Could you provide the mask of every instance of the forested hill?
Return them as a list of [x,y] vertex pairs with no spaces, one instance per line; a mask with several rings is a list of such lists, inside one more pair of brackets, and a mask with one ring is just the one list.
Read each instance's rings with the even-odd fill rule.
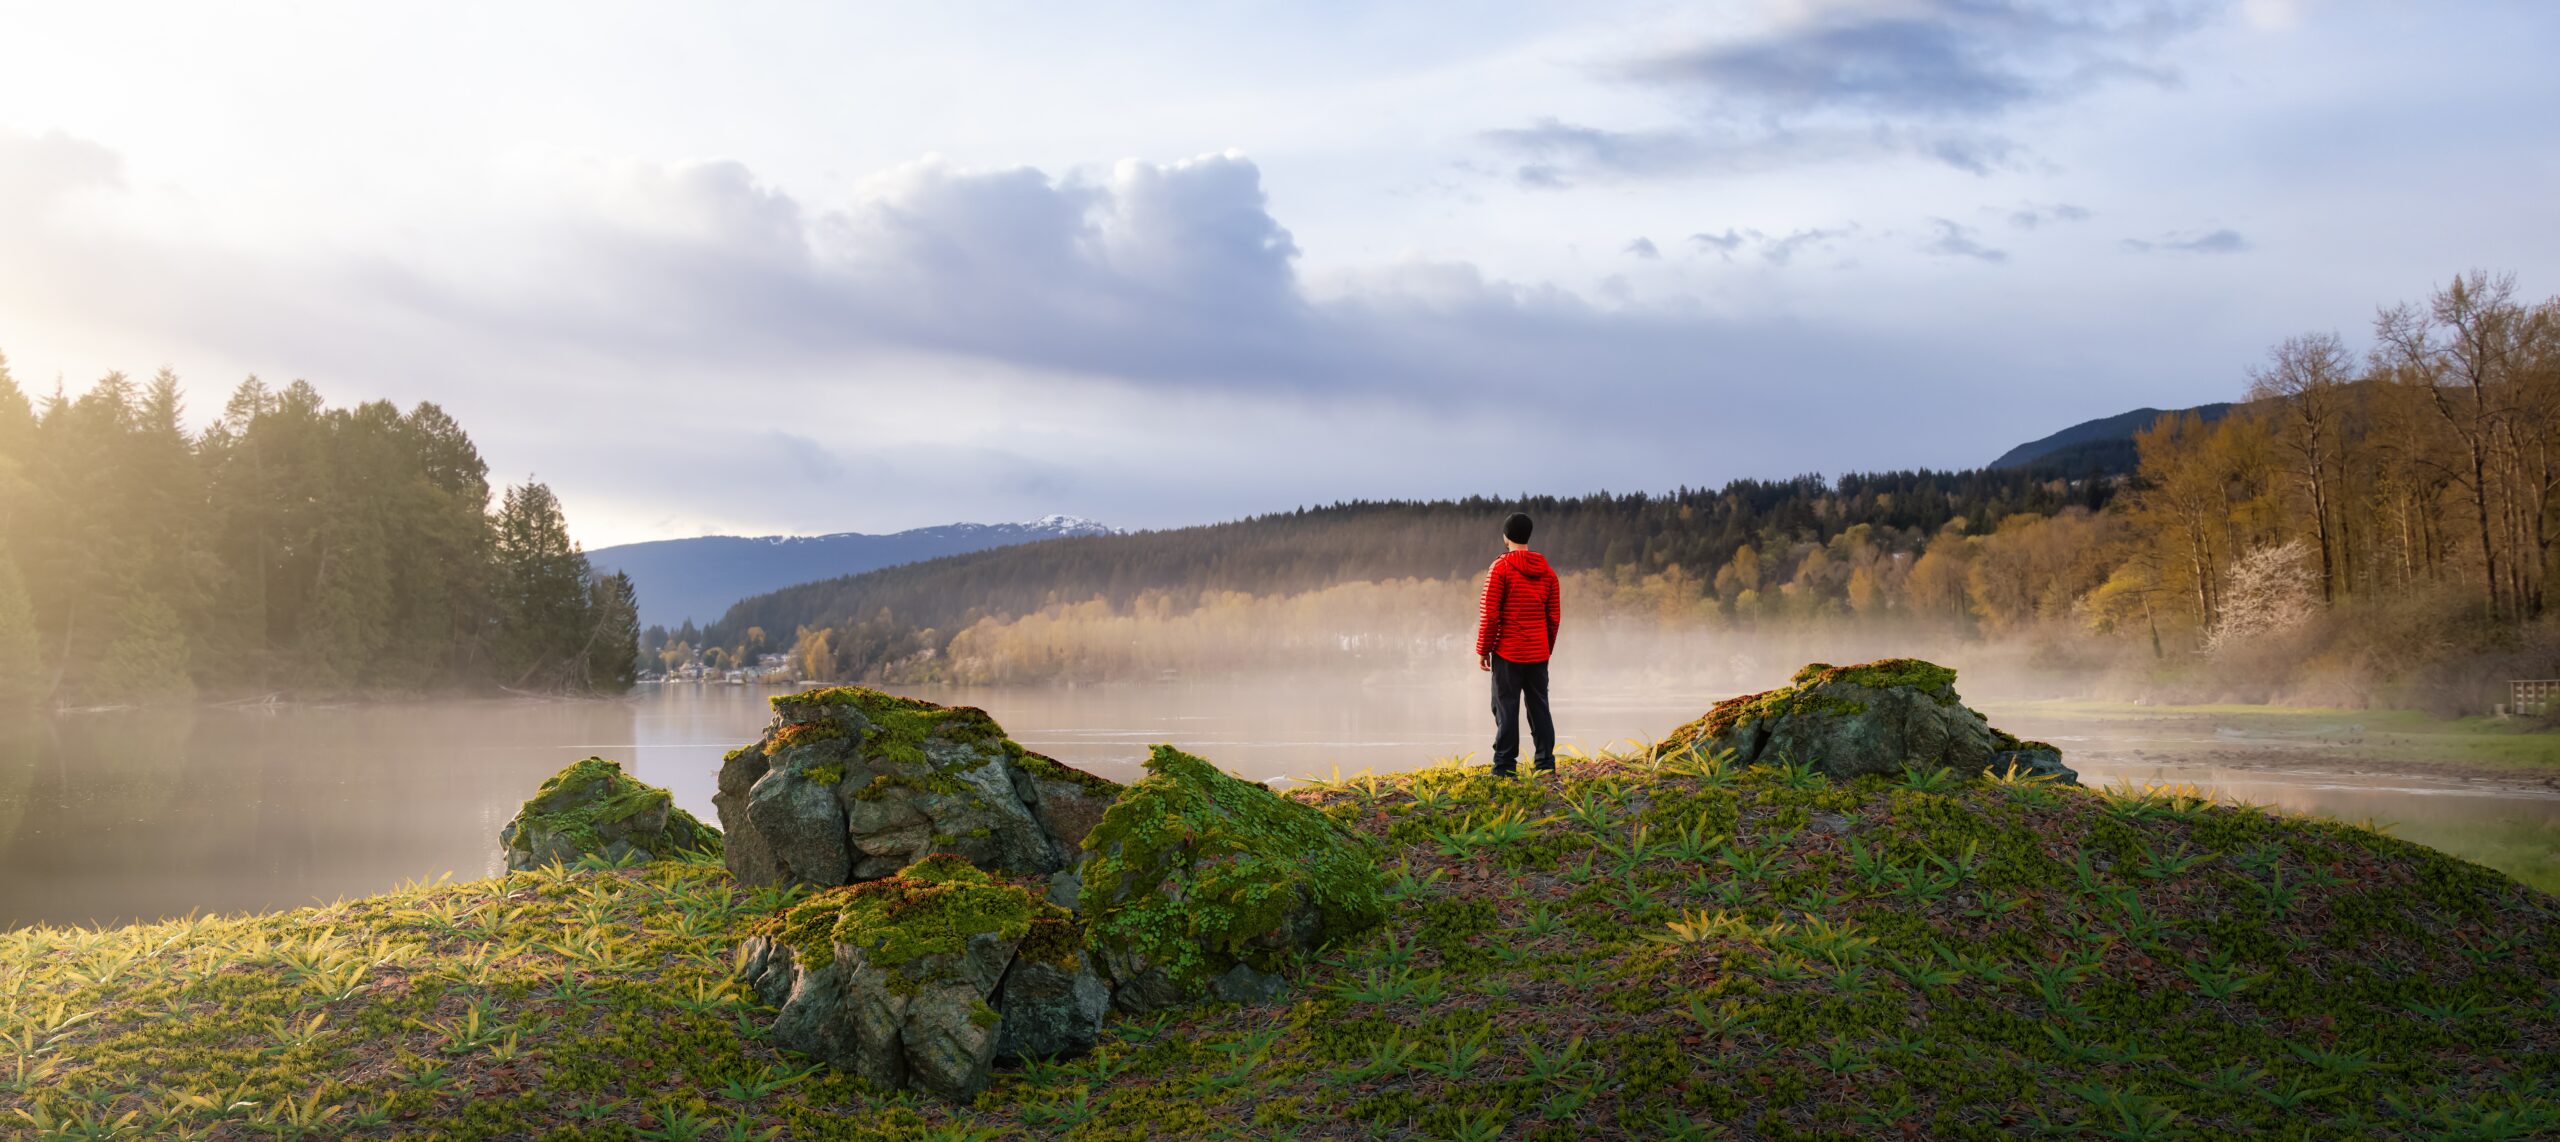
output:
[[2151,428],[2163,418],[2193,414],[2206,425],[2219,420],[2238,407],[2228,401],[2169,411],[2146,407],[2111,416],[2087,421],[2009,450],[1989,465],[1995,469],[2037,468],[2074,474],[2128,475],[2137,470],[2136,434]]
[[1499,521],[1511,511],[1527,511],[1538,521],[1534,544],[1565,570],[1683,567],[1713,571],[1744,545],[1773,537],[1826,539],[1858,524],[1926,537],[1956,517],[1992,522],[2016,513],[2049,514],[2071,504],[2103,507],[2108,484],[2073,486],[2036,472],[1979,470],[1959,472],[1920,471],[1848,475],[1833,483],[1812,474],[1782,481],[1738,480],[1720,490],[1684,489],[1672,493],[1413,502],[1350,502],[1192,528],[1052,540],[916,563],[792,587],[743,600],[703,634],[710,645],[746,643],[752,627],[783,645],[802,627],[836,627],[836,648],[855,670],[888,655],[922,629],[951,632],[983,616],[1016,617],[1053,604],[1101,599],[1124,608],[1143,596],[1159,596],[1178,609],[1219,591],[1270,594],[1310,590],[1347,581],[1472,577],[1500,553]]

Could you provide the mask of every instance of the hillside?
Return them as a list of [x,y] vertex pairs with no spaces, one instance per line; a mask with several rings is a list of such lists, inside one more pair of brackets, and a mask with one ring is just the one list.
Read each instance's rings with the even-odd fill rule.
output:
[[589,561],[602,572],[630,574],[637,589],[643,625],[677,626],[685,622],[712,622],[739,600],[786,586],[961,553],[1061,537],[1117,534],[1115,529],[1078,517],[1052,515],[1025,522],[994,524],[960,523],[885,534],[841,533],[812,536],[712,536],[617,545],[589,552]]
[[1297,790],[1368,840],[1392,876],[1388,930],[1316,963],[1278,1006],[1215,1006],[1111,1023],[1092,1055],[1005,1073],[970,1107],[877,1091],[767,1046],[770,1019],[728,980],[737,940],[794,893],[737,890],[715,861],[519,873],[280,914],[86,931],[0,932],[0,991],[10,995],[0,1102],[39,1136],[967,1139],[1062,1138],[1083,1142],[1235,1136],[1476,1140],[2094,1137],[2549,1138],[2560,1120],[2560,901],[2453,858],[2350,826],[2207,804],[2171,793],[2119,794],[1937,775],[1836,786],[1803,770],[1654,764],[1642,754],[1568,762],[1561,782],[1514,783],[1447,766]]
[[2135,434],[2153,426],[2161,417],[2194,414],[2207,424],[2220,420],[2236,406],[2223,401],[2187,409],[2165,410],[2145,407],[2112,416],[2086,421],[2007,451],[1988,465],[1993,469],[2039,468],[2076,477],[2092,473],[2121,476],[2135,472],[2139,459],[2134,442]]
[[1344,503],[1211,525],[1122,535],[1076,537],[1038,545],[990,550],[790,587],[741,601],[706,631],[709,644],[737,643],[750,626],[783,633],[807,626],[834,626],[838,648],[866,647],[848,676],[934,641],[919,634],[929,629],[942,639],[981,615],[1018,616],[1051,604],[1102,599],[1122,608],[1151,593],[1180,608],[1217,592],[1270,593],[1311,590],[1345,582],[1476,576],[1500,552],[1499,521],[1513,510],[1527,511],[1537,519],[1536,546],[1568,570],[1655,572],[1673,564],[1707,575],[1745,545],[1802,536],[1825,540],[1859,524],[1925,538],[1958,516],[1978,521],[2104,504],[2107,487],[2070,489],[2037,473],[2018,471],[1916,472],[1735,481],[1720,489],[1683,489],[1668,494]]

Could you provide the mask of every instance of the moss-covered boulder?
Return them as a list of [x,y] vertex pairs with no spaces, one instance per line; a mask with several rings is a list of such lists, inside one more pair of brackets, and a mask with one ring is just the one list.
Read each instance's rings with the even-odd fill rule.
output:
[[1241,1002],[1274,995],[1283,972],[1312,949],[1367,931],[1384,921],[1383,878],[1370,850],[1343,827],[1308,805],[1278,796],[1262,785],[1231,778],[1203,759],[1159,745],[1146,764],[1149,775],[1126,788],[1086,839],[1080,902],[1089,940],[1116,986],[1115,1000],[1124,1010],[1147,1011],[1212,995]]
[[674,804],[670,792],[626,776],[616,761],[593,757],[574,763],[548,779],[499,834],[509,870],[530,870],[556,862],[570,864],[592,855],[610,861],[667,859],[686,853],[720,853],[722,835]]
[[947,707],[858,687],[836,687],[775,698],[775,720],[761,739],[726,756],[714,802],[729,840],[727,862],[736,878],[748,884],[808,883],[827,887],[884,877],[936,852],[955,854],[982,868],[1009,875],[1048,875],[1071,868],[1080,843],[1120,787],[1019,747],[983,710]]
[[1815,662],[1803,668],[1781,689],[1725,700],[1695,721],[1676,730],[1662,744],[1663,752],[1729,752],[1738,763],[1808,763],[1836,779],[1920,769],[2006,772],[2012,769],[2074,783],[2077,778],[2050,744],[2022,740],[1991,727],[1984,716],[1964,705],[1956,691],[1954,669],[1904,657],[1845,667]]
[[891,877],[821,891],[770,919],[740,949],[741,977],[765,1003],[779,1007],[772,1040],[886,1087],[914,1087],[966,1102],[986,1085],[990,1064],[1005,1058],[1055,1058],[1082,1052],[1095,1043],[1110,994],[1083,948],[1072,916],[1025,887],[995,879],[958,856],[935,855]]

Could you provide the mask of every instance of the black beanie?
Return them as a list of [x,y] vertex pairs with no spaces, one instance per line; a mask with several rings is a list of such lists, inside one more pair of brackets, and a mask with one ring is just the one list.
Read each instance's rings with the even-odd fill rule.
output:
[[1514,513],[1504,522],[1503,533],[1508,540],[1518,543],[1525,543],[1530,539],[1532,532],[1532,521],[1526,513]]

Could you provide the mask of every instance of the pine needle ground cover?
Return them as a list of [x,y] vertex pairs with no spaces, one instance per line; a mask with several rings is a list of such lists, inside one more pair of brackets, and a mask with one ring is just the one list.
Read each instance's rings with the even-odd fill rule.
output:
[[1317,963],[1280,1006],[1213,1005],[1111,1024],[1092,1055],[1004,1074],[970,1107],[877,1092],[765,1045],[770,1018],[730,981],[735,943],[796,893],[740,890],[706,860],[523,872],[268,916],[0,935],[0,1128],[36,1137],[729,1139],[1620,1138],[2534,1138],[2560,1131],[2560,902],[2491,871],[2358,828],[2212,804],[2175,792],[2109,793],[1934,774],[1835,785],[1808,770],[1654,763],[1640,756],[1568,761],[1560,779],[1521,784],[1454,767],[1304,786],[1294,792],[1369,840],[1390,875],[1387,927]]

